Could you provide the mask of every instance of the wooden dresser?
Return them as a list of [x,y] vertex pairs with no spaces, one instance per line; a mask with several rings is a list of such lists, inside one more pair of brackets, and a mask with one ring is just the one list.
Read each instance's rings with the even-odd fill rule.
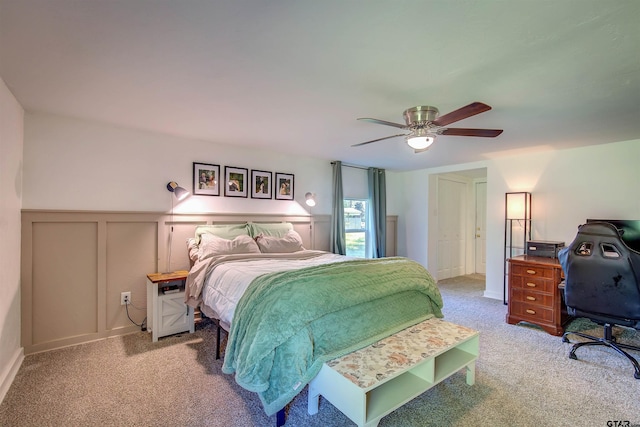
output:
[[509,265],[508,282],[509,286],[508,313],[506,319],[507,323],[514,324],[525,322],[537,325],[549,333],[558,336],[562,335],[564,331],[564,325],[568,318],[560,290],[558,286],[562,279],[562,269],[557,259],[524,255],[508,259]]

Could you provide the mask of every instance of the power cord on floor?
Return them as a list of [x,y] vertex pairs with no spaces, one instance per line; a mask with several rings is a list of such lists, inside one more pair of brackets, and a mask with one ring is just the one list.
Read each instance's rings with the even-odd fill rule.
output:
[[125,304],[125,307],[127,316],[132,323],[137,326],[141,328],[141,331],[146,331],[147,329],[146,325],[147,323],[147,317],[144,318],[142,322],[138,324],[130,317],[128,309],[128,306],[131,305],[135,308],[139,310],[145,310],[142,308],[137,307],[129,301],[129,303]]

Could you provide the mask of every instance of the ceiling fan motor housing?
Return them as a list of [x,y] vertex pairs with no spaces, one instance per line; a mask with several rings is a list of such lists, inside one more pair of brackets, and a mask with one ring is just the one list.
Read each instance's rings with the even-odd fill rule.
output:
[[439,114],[439,110],[435,107],[431,106],[417,106],[408,109],[404,111],[403,115],[405,119],[407,126],[411,126],[413,124],[428,122],[435,120]]
[[373,118],[359,118],[357,119],[410,131],[410,134],[397,134],[352,145],[359,146],[393,138],[404,136],[408,144],[418,152],[424,151],[439,135],[454,136],[462,136],[491,138],[499,136],[504,130],[498,129],[449,128],[448,125],[492,109],[489,105],[479,102],[474,102],[440,117],[438,108],[431,106],[418,106],[406,109],[403,113],[406,125]]

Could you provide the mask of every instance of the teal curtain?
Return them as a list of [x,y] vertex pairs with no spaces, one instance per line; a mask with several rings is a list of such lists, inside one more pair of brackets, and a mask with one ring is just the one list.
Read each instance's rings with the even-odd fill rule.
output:
[[369,209],[368,246],[368,252],[367,257],[372,258],[380,258],[386,256],[386,185],[385,170],[376,168],[368,168],[368,177],[369,199],[370,205]]
[[342,175],[342,164],[339,160],[332,163],[333,167],[333,196],[331,222],[331,251],[337,254],[346,255],[346,239],[345,234],[344,211]]

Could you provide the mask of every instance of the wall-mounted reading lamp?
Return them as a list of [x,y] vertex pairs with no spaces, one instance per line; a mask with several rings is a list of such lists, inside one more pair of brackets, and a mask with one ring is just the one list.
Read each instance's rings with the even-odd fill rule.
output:
[[307,192],[305,195],[305,203],[310,207],[314,207],[316,204],[316,195],[315,193]]
[[182,187],[178,186],[177,182],[172,181],[167,184],[167,190],[174,193],[175,197],[180,201],[186,198],[191,193]]
[[[190,192],[180,186],[176,182],[172,181],[166,185],[167,190],[175,195],[179,202],[183,200],[190,195]],[[170,224],[171,222],[169,237],[168,245],[167,264],[167,272],[172,272],[171,267],[171,254],[173,231],[173,213],[174,209],[173,198],[171,196],[171,215]]]

